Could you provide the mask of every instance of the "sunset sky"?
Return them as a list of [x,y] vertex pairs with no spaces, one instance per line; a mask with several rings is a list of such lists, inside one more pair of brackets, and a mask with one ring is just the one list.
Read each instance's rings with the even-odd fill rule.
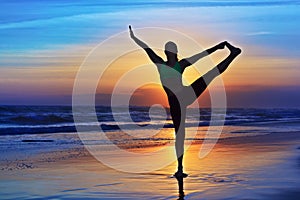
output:
[[[223,0],[208,1],[160,0],[149,1],[141,0],[117,0],[86,1],[56,0],[46,1],[30,0],[26,1],[8,0],[1,2],[0,25],[0,104],[33,105],[71,105],[74,79],[81,64],[90,51],[98,44],[113,35],[127,30],[129,23],[135,28],[152,27],[169,28],[183,33],[197,41],[203,48],[210,47],[222,41],[226,40],[242,48],[243,53],[222,76],[227,96],[228,107],[300,107],[300,38],[300,1],[293,0],[289,1],[265,0],[258,1],[242,0],[227,1]],[[106,83],[97,90],[97,98],[100,104],[105,104],[109,101],[108,97],[112,89],[119,68],[116,60],[115,67],[101,80]],[[135,93],[137,104],[151,104],[164,97],[158,86],[148,86]],[[130,55],[123,61],[122,68],[124,72],[132,67],[136,62],[150,64],[149,60],[143,52],[138,52],[134,55]],[[139,35],[137,30],[137,36],[151,46],[159,35],[147,36]],[[227,55],[225,51],[216,54],[212,59],[216,63],[222,58]],[[200,100],[203,106],[208,106],[209,98],[207,93]],[[191,70],[185,74],[191,80],[198,76]],[[132,81],[123,86],[129,88],[134,86]],[[143,92],[150,94],[147,98],[143,98]],[[204,67],[200,71],[204,73],[208,69]]]

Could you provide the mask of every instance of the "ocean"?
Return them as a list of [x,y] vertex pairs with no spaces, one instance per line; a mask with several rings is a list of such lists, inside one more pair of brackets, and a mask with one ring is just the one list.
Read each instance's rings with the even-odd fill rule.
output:
[[[40,134],[49,133],[61,133],[76,132],[71,106],[0,106],[0,135]],[[113,115],[110,107],[104,106],[97,106],[96,109],[97,118],[102,129],[106,132],[113,131],[125,130],[131,128],[131,122],[144,128],[151,124],[151,128],[156,127],[173,128],[173,127],[170,115],[166,108],[167,116],[168,117],[160,116],[161,112],[160,110],[151,112],[151,119],[149,115],[149,107],[132,107],[128,108],[122,107],[118,108]],[[241,108],[230,108],[226,110],[225,121],[225,126],[266,126],[272,128],[281,128],[285,125],[293,127],[296,129],[300,126],[300,109],[257,109],[251,108],[247,109]],[[186,127],[195,126],[195,122],[198,122],[197,126],[202,127],[209,126],[211,118],[211,109],[207,108],[201,108],[199,112],[196,108],[191,108],[186,121]],[[118,120],[123,119],[117,123],[114,119],[114,115],[118,115]],[[128,120],[126,113],[128,110],[132,119]],[[91,124],[86,123],[85,126],[89,126]],[[237,133],[236,131],[232,133]]]

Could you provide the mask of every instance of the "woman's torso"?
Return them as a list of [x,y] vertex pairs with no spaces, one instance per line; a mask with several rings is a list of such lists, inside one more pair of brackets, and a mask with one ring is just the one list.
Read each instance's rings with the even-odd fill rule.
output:
[[183,86],[184,87],[182,83],[182,75],[183,71],[179,63],[177,61],[173,67],[168,66],[166,63],[158,65],[158,70],[160,75],[160,79],[163,86],[165,90],[168,95],[171,93],[175,94],[182,90]]

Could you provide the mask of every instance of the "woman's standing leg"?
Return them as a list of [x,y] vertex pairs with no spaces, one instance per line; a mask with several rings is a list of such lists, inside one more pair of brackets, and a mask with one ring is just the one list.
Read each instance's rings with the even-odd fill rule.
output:
[[175,176],[185,176],[187,175],[183,173],[183,160],[184,150],[185,130],[185,126],[186,110],[186,106],[179,102],[176,96],[169,96],[170,113],[171,115],[175,130],[176,138],[175,143],[175,147],[178,164],[178,169],[176,173],[175,172]]

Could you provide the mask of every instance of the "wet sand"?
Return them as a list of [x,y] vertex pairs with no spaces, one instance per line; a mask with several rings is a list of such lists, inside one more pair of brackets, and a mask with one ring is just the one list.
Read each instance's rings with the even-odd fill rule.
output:
[[[203,159],[199,159],[198,155],[201,144],[192,144],[185,154],[184,167],[189,176],[183,180],[184,199],[300,199],[300,133],[295,131],[290,133],[277,133],[266,135],[229,138],[219,140],[211,153]],[[114,170],[102,164],[92,156],[81,145],[74,148],[45,152],[13,160],[1,159],[0,164],[0,177],[1,199],[14,199],[18,198],[27,199],[31,198],[66,199],[157,199],[178,199],[179,193],[177,180],[170,177],[176,169],[176,162],[150,173],[127,173]],[[156,147],[148,147],[143,149],[132,149],[129,151],[153,151]],[[121,161],[126,159],[112,153],[110,154]],[[22,152],[15,152],[15,154],[22,154]],[[156,162],[154,159],[148,162]]]

